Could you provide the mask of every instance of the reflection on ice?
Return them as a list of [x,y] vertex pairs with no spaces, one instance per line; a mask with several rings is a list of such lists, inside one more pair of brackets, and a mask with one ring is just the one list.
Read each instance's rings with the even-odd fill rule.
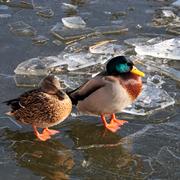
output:
[[68,10],[70,9],[75,10],[77,9],[77,6],[72,4],[64,3],[62,3],[62,8]]
[[89,51],[92,53],[97,54],[107,54],[118,55],[122,55],[126,52],[126,48],[123,46],[113,42],[116,40],[105,40],[107,41],[102,41],[94,45],[89,47]]
[[[65,48],[65,50],[58,55],[57,56],[39,57],[30,59],[19,64],[15,70],[15,73],[19,75],[35,75],[39,76],[46,75],[50,73],[58,73],[70,71],[73,71],[86,68],[87,67],[91,67],[98,64],[103,64],[112,57],[112,56],[125,54],[126,50],[127,49],[122,46],[114,43],[115,40],[102,40],[99,38],[91,38],[91,41],[82,40],[81,42],[77,42],[70,45]],[[38,36],[32,40],[34,41],[32,42],[38,43],[42,43],[46,42],[46,38],[45,40],[44,37]]]
[[51,32],[57,39],[65,41],[69,41],[75,39],[80,39],[82,37],[87,37],[87,35],[92,33],[94,31],[90,28],[84,28],[80,30],[79,29],[75,29],[63,28],[63,24],[59,23],[58,23],[50,30]]
[[160,76],[155,75],[147,79],[147,84],[144,84],[144,87],[142,93],[135,103],[131,105],[132,106],[128,108],[123,111],[132,114],[141,115],[145,115],[153,113],[153,112],[158,110],[163,109],[174,104],[175,102],[175,101],[165,90],[161,89],[161,85],[165,82],[163,81],[162,81]]
[[50,40],[46,37],[41,35],[38,35],[33,38],[32,39],[33,44],[39,45],[43,45],[47,44],[48,40]]
[[171,4],[178,7],[180,7],[180,0],[178,0],[174,2]]
[[36,14],[39,16],[46,18],[49,18],[54,16],[54,13],[52,9],[44,7],[40,7],[42,8],[37,8],[36,10]]
[[58,65],[58,63],[57,65],[59,59],[57,57],[53,56],[48,56],[50,57],[46,57],[42,58],[42,57],[33,58],[23,62],[18,65],[14,72],[17,74],[28,75],[35,75],[39,76],[44,75],[48,75],[51,68],[52,68]]
[[[128,49],[126,46],[121,45],[120,46],[116,40],[108,40],[103,37],[105,36],[99,36],[101,37],[87,38],[82,40],[71,44],[64,49],[60,54],[56,56],[40,57],[30,59],[19,64],[15,70],[16,76],[16,81],[17,85],[36,85],[39,81],[40,77],[52,73],[59,74],[60,78],[64,83],[65,87],[74,89],[88,79],[92,77],[93,73],[97,73],[97,72],[102,70],[102,65],[113,56],[125,54]],[[164,82],[160,75],[156,75],[152,76],[148,75],[146,83],[144,83],[144,87],[143,91],[141,95],[135,103],[130,107],[125,110],[125,112],[138,115],[145,115],[153,113],[155,111],[162,109],[175,103],[174,99],[164,90],[161,87]],[[143,54],[161,57],[165,56],[171,58],[178,59],[180,56],[179,52],[180,42],[179,38],[171,39],[163,41],[163,38],[155,38],[151,39],[147,38],[138,38],[136,39],[130,39],[125,41],[125,43],[135,46],[135,50]],[[144,63],[148,70],[153,71],[157,71],[161,70],[165,74],[173,77],[173,79],[179,79],[179,73],[178,71],[163,64],[157,65],[153,58],[143,58],[141,63]],[[35,76],[39,77],[37,81]],[[28,82],[28,78],[31,79]],[[168,55],[165,53],[169,53]]]
[[154,85],[158,87],[162,87],[160,86],[165,83],[162,79],[162,77],[158,75],[153,75],[155,76],[148,76],[147,79],[147,83],[150,84]]
[[85,28],[86,24],[84,20],[79,16],[73,16],[71,17],[66,17],[62,18],[62,21],[65,27],[66,26],[68,28],[75,28],[73,29]]
[[34,36],[36,33],[35,29],[31,26],[27,24],[22,21],[19,21],[14,23],[10,24],[9,23],[10,31],[17,35],[26,36]]
[[63,59],[67,61],[66,62],[68,65],[68,70],[71,71],[72,71],[84,68],[90,66],[100,63],[103,63],[109,59],[104,59],[104,62],[103,59],[100,55],[99,57],[90,53],[82,52],[79,53],[76,53],[64,54]]
[[169,10],[162,10],[163,16],[168,18],[172,18],[170,17],[175,18],[176,16],[173,11]]
[[160,58],[164,58],[171,59],[180,60],[180,38],[177,37],[177,38],[170,39],[151,45],[136,46],[135,49],[136,53],[139,55],[144,55],[156,57]]
[[11,17],[11,12],[9,8],[7,7],[9,6],[4,5],[0,5],[0,18],[7,18]]
[[144,37],[140,37],[136,38],[132,38],[124,40],[124,43],[130,46],[143,46],[147,44],[147,42],[152,38]]
[[71,28],[73,29],[63,27],[63,24],[59,23],[58,23],[50,30],[51,32],[57,39],[65,41],[70,41],[74,40],[83,39],[90,37],[97,36],[106,35],[123,34],[128,32],[128,28],[121,26],[117,25],[109,26],[98,26],[94,28],[89,28],[85,27],[80,30],[77,28]]

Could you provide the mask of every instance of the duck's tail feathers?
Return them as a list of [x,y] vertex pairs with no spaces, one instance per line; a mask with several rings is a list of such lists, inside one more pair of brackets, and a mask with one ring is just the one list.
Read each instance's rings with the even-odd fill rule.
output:
[[6,112],[5,114],[9,116],[14,116],[14,113],[12,112]]
[[16,99],[14,99],[2,102],[3,103],[11,107],[12,108],[12,112],[18,110],[20,107],[21,109],[20,103],[20,99],[18,98]]

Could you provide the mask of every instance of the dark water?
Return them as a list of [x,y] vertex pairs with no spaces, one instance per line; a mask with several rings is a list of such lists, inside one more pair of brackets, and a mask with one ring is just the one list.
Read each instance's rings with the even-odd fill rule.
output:
[[[175,105],[159,111],[149,116],[136,116],[124,114],[120,114],[121,118],[129,120],[128,124],[123,126],[121,130],[114,134],[105,130],[101,124],[99,118],[86,116],[74,117],[69,117],[67,121],[54,128],[62,130],[60,134],[55,136],[50,140],[46,142],[39,142],[34,136],[31,127],[24,126],[20,128],[9,120],[9,118],[3,114],[8,110],[6,106],[2,105],[0,107],[0,179],[35,179],[99,179],[174,179],[180,179],[180,131],[179,88],[179,82],[164,76],[166,83],[164,87],[175,99]],[[53,0],[41,1],[33,1],[51,8],[54,12],[53,18],[44,18],[36,15],[35,10],[16,7],[9,7],[8,11],[12,16],[8,18],[0,18],[0,90],[0,102],[17,96],[28,89],[16,87],[13,77],[16,66],[21,62],[30,58],[41,56],[57,55],[64,48],[64,44],[57,46],[51,42],[55,39],[49,32],[53,25],[61,21],[61,18],[72,14],[80,15],[85,20],[89,27],[104,25],[110,26],[113,20],[123,20],[123,25],[129,28],[129,32],[124,35],[115,37],[121,42],[125,39],[143,34],[153,35],[158,34],[165,36],[174,36],[165,32],[165,28],[159,28],[146,25],[152,21],[153,15],[153,11],[161,7],[169,6],[172,1],[164,1],[142,0],[138,1],[130,0],[114,0],[110,1],[98,0],[74,0],[69,1]],[[25,37],[17,36],[10,32],[8,24],[22,20],[31,25],[37,30],[38,34],[46,36],[49,40],[47,44],[43,46],[33,45],[31,37]],[[61,9],[62,2],[71,3],[78,6],[78,12]],[[173,60],[172,67],[178,67],[179,63]],[[115,13],[116,12],[126,12],[126,16],[122,16]],[[113,16],[103,12],[114,12]],[[17,4],[21,1],[13,1]],[[138,28],[138,24],[143,28]]]

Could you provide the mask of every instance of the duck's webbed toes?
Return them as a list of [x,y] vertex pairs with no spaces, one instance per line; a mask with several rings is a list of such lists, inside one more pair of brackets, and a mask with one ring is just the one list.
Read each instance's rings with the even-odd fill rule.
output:
[[117,130],[121,129],[120,128],[117,124],[110,124],[112,123],[108,124],[105,126],[106,128],[107,129],[114,133],[118,131]]
[[43,141],[45,141],[51,138],[49,135],[45,134],[40,134],[36,137],[40,140]]
[[43,130],[43,134],[45,134],[50,135],[48,136],[54,135],[58,133],[60,133],[60,131],[46,128]]

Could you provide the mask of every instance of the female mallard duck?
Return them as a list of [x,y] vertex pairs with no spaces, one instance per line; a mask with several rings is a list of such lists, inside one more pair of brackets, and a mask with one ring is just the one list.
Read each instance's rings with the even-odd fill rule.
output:
[[[106,71],[102,72],[78,88],[72,91],[67,93],[71,99],[73,104],[77,105],[78,110],[83,113],[87,114],[100,115],[105,127],[112,132],[116,132],[120,127],[122,125],[128,121],[120,120],[116,119],[115,114],[122,111],[126,107],[133,103],[133,102],[138,96],[142,90],[142,84],[141,75],[143,78],[144,73],[137,69],[134,65],[132,61],[128,60],[123,56],[118,56],[113,58],[107,63],[106,67]],[[106,122],[105,115],[111,114],[111,120],[109,124]]]
[[[17,121],[24,124],[31,124],[34,130],[34,132],[38,139],[44,141],[51,138],[50,137],[50,136],[55,134],[59,132],[60,131],[52,130],[51,130],[47,128],[58,124],[66,119],[70,113],[72,109],[72,104],[70,99],[66,93],[62,91],[59,80],[58,78],[52,75],[49,75],[41,81],[39,88],[26,92],[16,99],[10,100],[5,102],[6,104],[11,106],[12,110],[11,112],[7,113],[7,114],[12,116],[16,118]],[[38,131],[37,127],[44,128],[44,129],[41,135]]]

